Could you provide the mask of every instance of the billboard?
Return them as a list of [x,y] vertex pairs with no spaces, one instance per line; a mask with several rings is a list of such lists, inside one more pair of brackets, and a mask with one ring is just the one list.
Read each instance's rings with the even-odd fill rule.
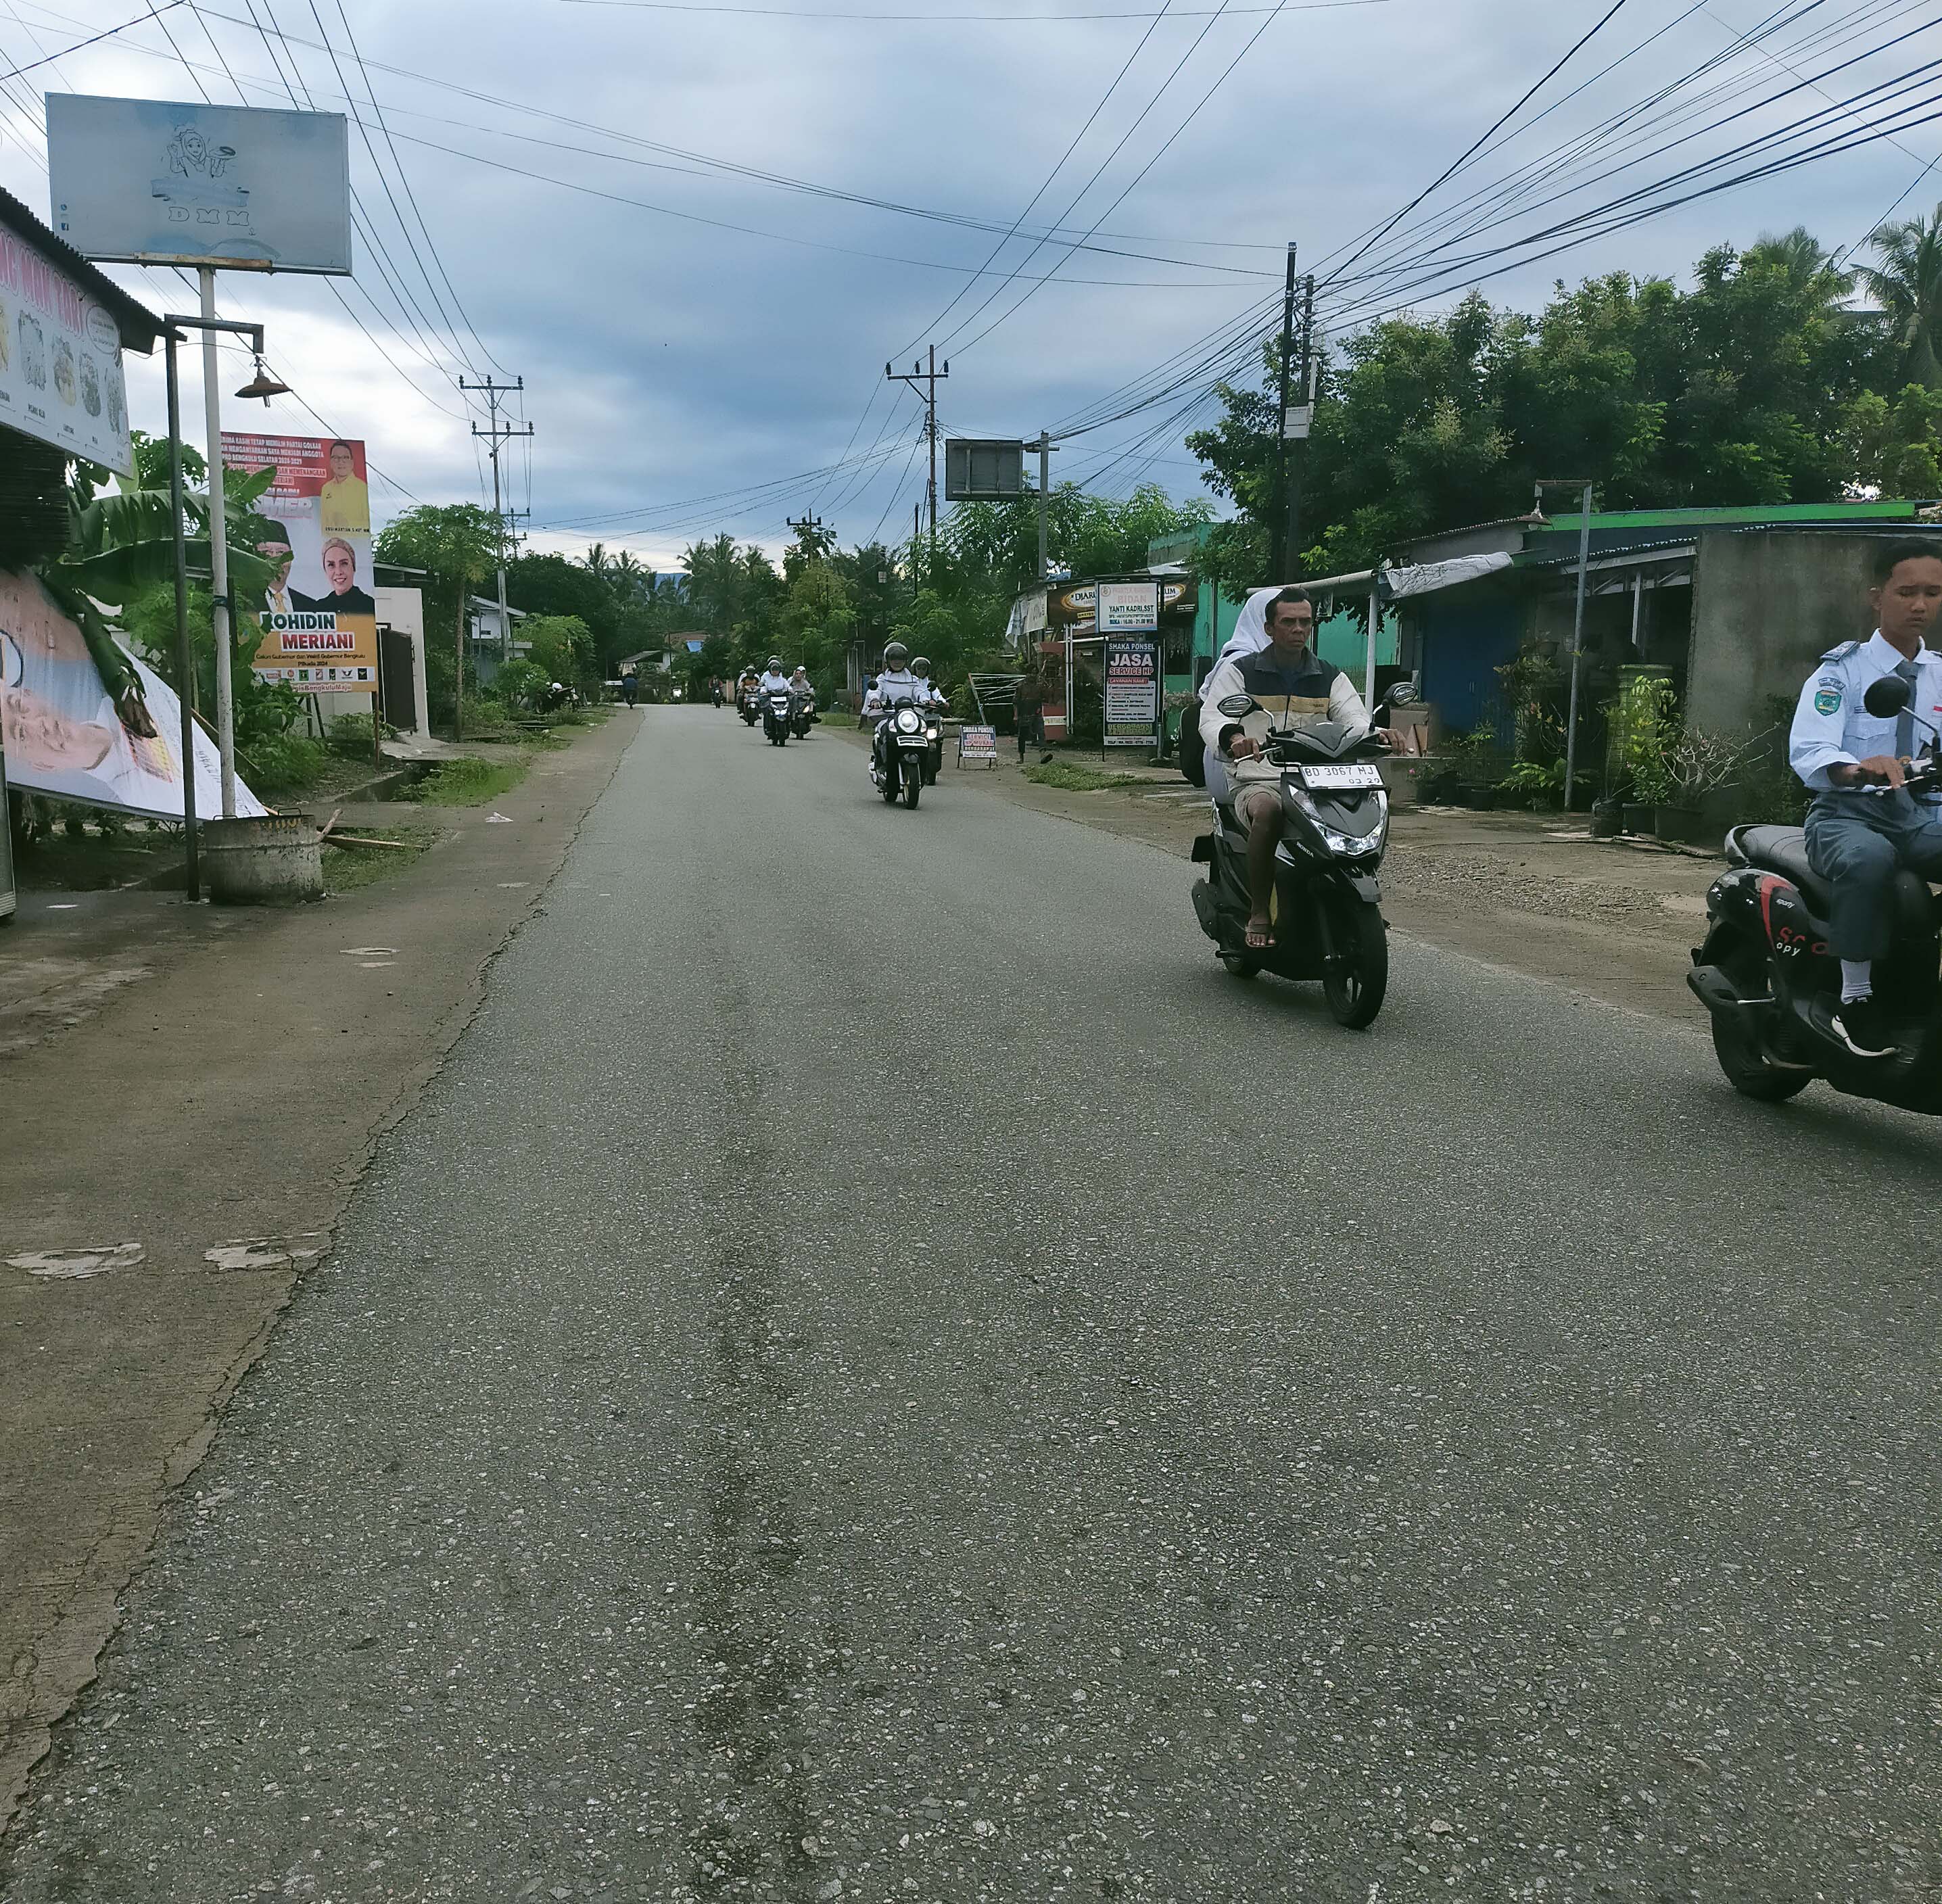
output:
[[377,625],[364,445],[359,440],[222,433],[225,465],[242,471],[274,470],[273,486],[256,504],[256,513],[280,525],[281,538],[259,541],[257,551],[277,566],[271,587],[260,600],[237,603],[239,612],[253,614],[264,634],[253,666],[260,678],[285,683],[301,692],[376,692],[378,672]]
[[[103,683],[81,631],[29,574],[0,571],[0,737],[8,779],[14,786],[154,818],[182,819],[184,807],[179,755],[180,707],[175,693],[137,657],[130,655],[142,687],[142,703],[116,705]],[[198,727],[195,735],[198,814],[206,818],[221,812],[220,766],[216,742]],[[239,816],[261,816],[266,809],[239,779],[235,794]]]
[[1018,439],[946,439],[945,492],[946,500],[997,500],[1019,497],[1025,493],[1023,469],[1024,444]]
[[50,93],[45,98],[53,228],[90,259],[345,274],[351,270],[347,120],[343,115]]
[[1160,710],[1159,649],[1156,641],[1107,638],[1104,644],[1104,745],[1151,745],[1155,742]]
[[133,464],[118,326],[112,314],[92,298],[74,280],[11,231],[0,227],[0,423],[123,474],[132,474]]

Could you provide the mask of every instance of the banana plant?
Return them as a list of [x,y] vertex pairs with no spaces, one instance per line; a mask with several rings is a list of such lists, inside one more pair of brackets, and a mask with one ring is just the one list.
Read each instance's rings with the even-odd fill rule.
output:
[[[114,638],[99,604],[121,608],[146,589],[173,582],[175,572],[174,522],[169,485],[154,483],[156,445],[138,443],[136,477],[117,479],[115,490],[101,492],[109,473],[88,462],[77,462],[68,481],[69,535],[66,548],[38,566],[38,577],[60,608],[79,626],[106,689],[131,732],[154,733],[135,666]],[[271,483],[274,472],[265,470],[232,476],[225,485],[225,534],[231,595],[262,595],[274,571],[253,546],[273,530],[253,507]],[[210,571],[209,503],[206,491],[185,491],[185,559],[191,571]]]

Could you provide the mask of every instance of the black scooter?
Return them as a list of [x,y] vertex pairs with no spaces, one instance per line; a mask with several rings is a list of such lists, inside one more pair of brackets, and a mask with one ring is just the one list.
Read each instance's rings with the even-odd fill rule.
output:
[[[1214,831],[1195,841],[1191,859],[1210,868],[1209,877],[1196,882],[1190,895],[1199,922],[1230,972],[1249,980],[1264,972],[1298,981],[1321,980],[1331,1013],[1345,1027],[1362,1030],[1374,1021],[1385,999],[1388,974],[1386,933],[1377,876],[1388,839],[1389,801],[1377,764],[1388,747],[1375,730],[1326,720],[1270,732],[1264,755],[1280,769],[1285,832],[1276,852],[1276,886],[1270,916],[1274,941],[1266,950],[1248,947],[1245,932],[1251,909],[1246,841],[1230,805],[1215,804]],[[1243,694],[1220,704],[1224,718],[1240,721],[1260,705]],[[1400,706],[1414,696],[1407,684],[1398,684],[1389,698]]]
[[[1715,1054],[1728,1080],[1741,1094],[1767,1103],[1785,1102],[1820,1078],[1846,1094],[1942,1116],[1942,985],[1938,985],[1938,938],[1935,901],[1925,881],[1906,868],[1896,874],[1891,950],[1875,969],[1876,992],[1894,1029],[1898,1051],[1890,1058],[1860,1059],[1835,1039],[1829,1022],[1839,994],[1839,967],[1829,944],[1830,889],[1809,865],[1803,829],[1798,828],[1759,825],[1733,829],[1725,843],[1730,869],[1714,883],[1707,895],[1710,929],[1686,979],[1710,1013]],[[1864,704],[1876,718],[1893,718],[1907,706],[1911,694],[1907,683],[1889,675],[1869,685]],[[1909,769],[1905,784],[1914,793],[1942,787],[1942,750],[1934,740]]]

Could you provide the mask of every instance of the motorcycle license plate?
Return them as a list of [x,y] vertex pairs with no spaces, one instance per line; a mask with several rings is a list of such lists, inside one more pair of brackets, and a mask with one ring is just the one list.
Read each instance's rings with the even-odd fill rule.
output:
[[1310,791],[1344,791],[1375,789],[1382,785],[1379,769],[1372,764],[1303,766],[1300,770],[1302,782]]

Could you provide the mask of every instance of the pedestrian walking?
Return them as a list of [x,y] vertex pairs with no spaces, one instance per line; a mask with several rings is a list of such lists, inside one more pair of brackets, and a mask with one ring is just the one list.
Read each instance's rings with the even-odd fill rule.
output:
[[1036,674],[1028,674],[1020,678],[1015,688],[1014,703],[1019,761],[1024,762],[1028,744],[1043,745],[1043,691]]

